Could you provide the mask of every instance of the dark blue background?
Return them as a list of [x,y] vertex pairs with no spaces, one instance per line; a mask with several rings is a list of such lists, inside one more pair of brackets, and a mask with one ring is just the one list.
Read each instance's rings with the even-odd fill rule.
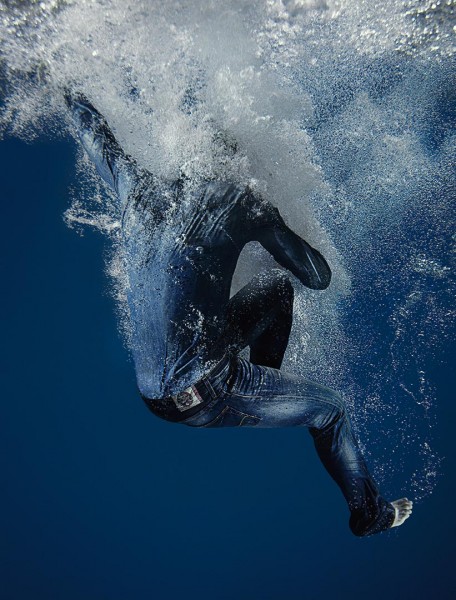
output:
[[117,331],[113,302],[108,295],[108,279],[103,275],[105,243],[101,235],[88,230],[83,238],[68,229],[62,219],[71,185],[77,186],[74,164],[75,146],[67,141],[27,144],[9,139],[0,145],[2,172],[2,314],[6,339],[2,346],[2,412],[1,423],[2,493],[0,501],[2,519],[0,595],[2,599],[193,599],[295,599],[332,598],[444,599],[455,597],[454,536],[455,453],[453,443],[455,413],[453,383],[448,367],[454,363],[454,349],[449,349],[443,360],[430,365],[427,373],[437,386],[436,450],[445,457],[439,482],[434,494],[416,507],[411,521],[398,530],[367,539],[356,539],[349,533],[347,509],[341,495],[320,464],[305,430],[194,430],[157,420],[147,411],[136,392],[133,367]]

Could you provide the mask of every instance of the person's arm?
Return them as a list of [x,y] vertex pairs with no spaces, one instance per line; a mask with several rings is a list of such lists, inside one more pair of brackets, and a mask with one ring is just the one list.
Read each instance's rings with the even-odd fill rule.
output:
[[266,209],[266,218],[259,220],[258,225],[254,230],[254,239],[260,242],[265,249],[270,253],[279,264],[290,271],[307,287],[321,290],[328,287],[331,279],[331,269],[322,255],[288,227],[283,220],[278,210],[269,203],[263,205]]
[[108,125],[106,120],[83,94],[66,89],[64,93],[64,99],[70,111],[83,147],[94,164],[99,174],[108,185],[121,196],[125,196],[138,178],[138,169],[133,159],[125,154]]

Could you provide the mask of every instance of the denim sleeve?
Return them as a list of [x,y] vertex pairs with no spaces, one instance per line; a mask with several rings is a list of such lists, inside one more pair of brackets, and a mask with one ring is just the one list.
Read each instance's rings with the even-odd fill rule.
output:
[[257,211],[257,215],[261,215],[257,221],[253,231],[252,239],[260,242],[265,249],[273,256],[277,263],[287,269],[300,280],[304,286],[314,289],[324,289],[328,287],[331,279],[331,270],[324,257],[304,240],[286,225],[278,210],[269,203],[262,203],[261,211]]
[[129,156],[125,154],[108,125],[106,120],[83,94],[76,93],[66,90],[64,94],[65,101],[69,109],[79,137],[83,147],[102,178],[120,198],[124,199],[137,182],[139,178],[138,168],[134,160]]

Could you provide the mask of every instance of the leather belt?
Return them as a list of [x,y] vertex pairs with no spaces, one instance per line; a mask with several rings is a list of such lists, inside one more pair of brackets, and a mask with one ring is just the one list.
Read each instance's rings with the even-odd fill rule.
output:
[[[148,407],[155,415],[170,421],[178,422],[186,419],[192,416],[198,412],[215,398],[214,392],[210,390],[210,385],[206,382],[207,378],[216,374],[224,368],[230,356],[225,355],[215,366],[198,381],[177,394],[160,399],[150,399],[141,394],[142,399]],[[203,399],[198,389],[199,388],[203,394],[206,399]]]

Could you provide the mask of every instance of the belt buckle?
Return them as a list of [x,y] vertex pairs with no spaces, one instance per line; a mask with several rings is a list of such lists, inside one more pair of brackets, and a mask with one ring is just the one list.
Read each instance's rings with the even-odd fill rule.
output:
[[177,408],[180,412],[183,412],[198,405],[202,403],[203,401],[195,386],[192,385],[176,395],[171,397],[173,400]]

